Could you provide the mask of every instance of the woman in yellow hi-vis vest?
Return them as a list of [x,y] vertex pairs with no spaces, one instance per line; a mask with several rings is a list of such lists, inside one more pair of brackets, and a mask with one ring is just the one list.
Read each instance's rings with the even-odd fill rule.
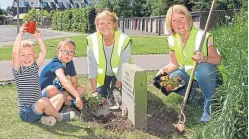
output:
[[[195,96],[196,92],[196,88],[200,88],[204,97],[204,111],[200,120],[202,122],[208,122],[210,119],[210,107],[212,103],[211,99],[215,92],[215,88],[222,84],[222,77],[218,68],[217,68],[221,61],[221,57],[218,51],[214,46],[213,40],[213,36],[209,33],[207,33],[204,42],[203,47],[201,52],[195,52],[198,50],[203,32],[204,31],[193,27],[193,23],[192,18],[188,10],[184,6],[180,5],[175,5],[170,7],[167,13],[166,18],[166,23],[167,29],[169,33],[168,40],[170,51],[170,63],[158,71],[162,74],[165,72],[168,73],[173,77],[177,75],[181,78],[188,84],[189,78],[194,65],[193,60],[199,63],[195,73],[195,77],[190,92],[189,101],[194,101]],[[177,90],[175,92],[181,95],[185,95],[187,84],[185,87]]]
[[102,96],[107,97],[107,89],[111,86],[111,91],[115,88],[121,88],[121,76],[122,64],[131,61],[131,38],[117,30],[117,16],[112,12],[106,10],[97,14],[95,19],[95,23],[97,31],[87,37],[87,43],[88,47],[87,48],[88,68],[89,78],[91,83],[91,87],[93,92],[97,92],[102,94]]

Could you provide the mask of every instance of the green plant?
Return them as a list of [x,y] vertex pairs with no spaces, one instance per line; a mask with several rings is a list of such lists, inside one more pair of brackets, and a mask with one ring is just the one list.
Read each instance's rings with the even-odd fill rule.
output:
[[101,94],[97,94],[96,96],[88,95],[86,92],[84,96],[83,97],[83,98],[86,102],[91,110],[91,108],[94,108],[104,103],[106,99],[104,97],[103,98]]
[[24,17],[23,20],[27,22],[30,21],[36,21],[37,18],[39,18],[39,11],[38,11],[34,8],[33,8],[30,10],[29,11]]
[[220,49],[221,53],[223,57],[223,62],[225,66],[225,70],[229,77],[223,84],[219,89],[217,93],[220,97],[218,103],[219,105],[215,107],[217,109],[212,113],[213,117],[209,124],[205,126],[202,130],[196,131],[196,138],[203,138],[226,139],[244,139],[248,138],[248,93],[248,47],[248,15],[247,11],[241,11],[241,14],[236,15],[232,23],[227,26],[219,28],[213,32],[214,36],[218,37],[216,44]]

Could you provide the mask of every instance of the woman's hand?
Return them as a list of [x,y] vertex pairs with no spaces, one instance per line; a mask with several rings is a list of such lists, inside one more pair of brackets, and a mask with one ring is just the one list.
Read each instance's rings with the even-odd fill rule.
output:
[[204,62],[206,58],[203,54],[203,53],[199,51],[195,53],[196,54],[192,56],[192,59],[197,62],[199,63]]

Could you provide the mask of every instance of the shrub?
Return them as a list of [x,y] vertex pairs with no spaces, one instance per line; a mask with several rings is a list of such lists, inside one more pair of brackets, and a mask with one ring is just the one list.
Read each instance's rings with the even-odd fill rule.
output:
[[53,14],[52,15],[52,28],[55,30],[60,30],[78,32],[82,32],[87,33],[95,31],[94,18],[95,20],[95,9],[90,7],[83,7],[85,8],[73,9],[69,9],[62,11],[57,11]]

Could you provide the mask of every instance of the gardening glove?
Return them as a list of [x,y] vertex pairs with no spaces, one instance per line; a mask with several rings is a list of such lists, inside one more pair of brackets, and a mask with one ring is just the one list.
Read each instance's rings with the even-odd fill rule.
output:
[[119,88],[115,88],[112,93],[114,98],[114,101],[117,103],[121,104],[122,100],[121,89]]
[[167,73],[165,72],[160,73],[162,72],[158,72],[154,78],[153,81],[154,86],[159,89],[161,89],[160,81],[161,83],[160,78],[161,77],[165,75],[167,75]]
[[92,93],[92,97],[97,97],[98,93],[97,91]]

